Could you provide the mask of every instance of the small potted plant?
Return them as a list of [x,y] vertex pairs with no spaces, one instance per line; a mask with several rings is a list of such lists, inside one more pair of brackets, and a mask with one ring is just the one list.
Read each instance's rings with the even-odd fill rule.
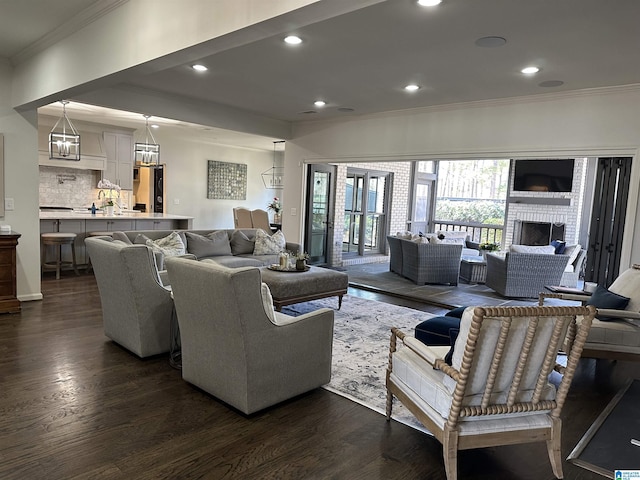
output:
[[489,251],[490,252],[498,251],[500,249],[500,245],[498,243],[490,242],[484,242],[479,245],[480,251],[484,259],[485,257],[486,259],[486,255]]
[[306,262],[309,258],[309,256],[306,252],[302,252],[298,251],[295,255],[296,263],[296,270],[300,270],[301,271],[306,269]]

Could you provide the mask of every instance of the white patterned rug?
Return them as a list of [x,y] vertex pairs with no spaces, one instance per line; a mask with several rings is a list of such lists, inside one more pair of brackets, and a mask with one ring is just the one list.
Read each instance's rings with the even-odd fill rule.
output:
[[[337,311],[337,299],[333,297],[284,307],[282,312],[295,316],[324,307],[335,309],[332,375],[331,382],[323,388],[356,402],[384,415],[386,408],[386,396],[385,377],[388,360],[390,330],[392,326],[398,327],[406,333],[413,333],[415,326],[434,315],[425,312],[351,296],[345,296],[341,309]],[[393,419],[422,431],[429,433],[396,398],[391,415]]]

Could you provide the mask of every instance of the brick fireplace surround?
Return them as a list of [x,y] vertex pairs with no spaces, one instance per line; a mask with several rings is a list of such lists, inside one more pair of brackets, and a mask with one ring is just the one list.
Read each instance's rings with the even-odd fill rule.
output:
[[[569,244],[578,243],[582,210],[584,206],[584,194],[586,179],[587,159],[576,158],[574,164],[574,173],[572,191],[563,193],[551,192],[514,192],[511,183],[507,200],[507,216],[505,224],[505,248],[514,243],[522,242],[522,226],[534,227],[544,228],[541,223],[552,229],[557,237],[559,230],[564,230],[564,240]],[[548,244],[548,241],[542,239],[543,234],[534,237],[535,245]]]

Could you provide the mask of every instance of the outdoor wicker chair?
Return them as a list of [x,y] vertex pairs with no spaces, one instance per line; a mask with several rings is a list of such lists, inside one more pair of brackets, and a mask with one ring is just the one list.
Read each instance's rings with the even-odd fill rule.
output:
[[537,298],[547,285],[560,285],[561,280],[569,258],[567,255],[563,255],[507,252],[504,256],[496,254],[486,254],[487,265],[486,286],[491,288],[504,297],[519,298]]
[[[476,307],[465,309],[450,366],[442,358],[449,347],[430,347],[393,327],[391,336],[389,364],[387,372],[387,419],[390,419],[394,395],[442,444],[447,480],[457,479],[457,450],[541,441],[545,440],[554,475],[562,479],[561,430],[562,423],[560,415],[565,400],[595,313],[595,307]],[[566,367],[555,364],[560,347],[566,352]],[[563,377],[557,388],[548,380],[554,370]],[[580,324],[575,323],[577,316],[583,316]]]
[[420,285],[428,283],[457,285],[459,276],[461,253],[463,248],[463,244],[441,244],[421,243],[400,239],[402,251],[402,275]]

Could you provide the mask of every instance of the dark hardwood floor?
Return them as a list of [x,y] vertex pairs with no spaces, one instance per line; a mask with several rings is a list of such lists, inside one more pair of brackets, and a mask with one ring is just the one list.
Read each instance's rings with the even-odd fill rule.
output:
[[[179,371],[170,367],[167,355],[141,360],[104,337],[101,322],[100,301],[93,276],[66,274],[58,281],[47,275],[43,281],[44,301],[23,303],[22,314],[0,314],[0,479],[209,479],[444,479],[441,445],[431,437],[396,422],[387,423],[383,416],[321,388],[247,418],[182,380]],[[595,418],[629,377],[639,377],[639,363],[582,360],[564,412],[563,451],[565,458]],[[544,443],[464,451],[459,455],[459,479],[553,479]],[[349,294],[442,313],[441,309],[351,289]],[[565,479],[587,480],[603,478],[564,462]]]

